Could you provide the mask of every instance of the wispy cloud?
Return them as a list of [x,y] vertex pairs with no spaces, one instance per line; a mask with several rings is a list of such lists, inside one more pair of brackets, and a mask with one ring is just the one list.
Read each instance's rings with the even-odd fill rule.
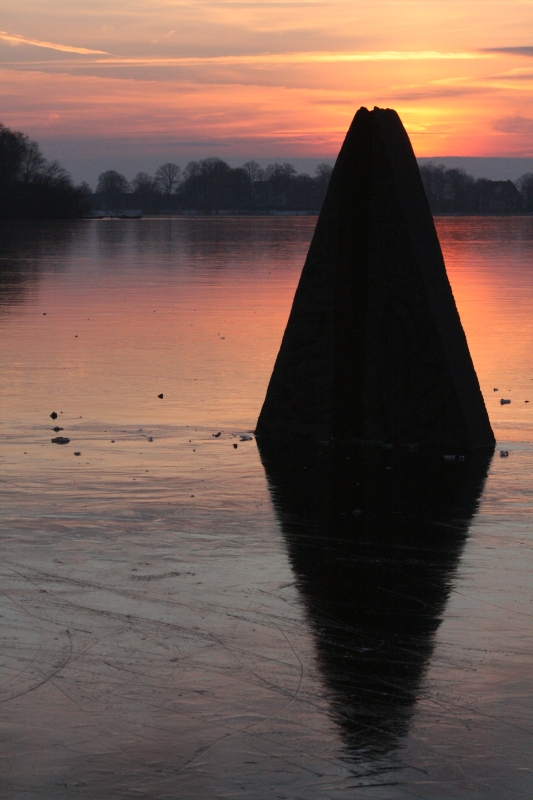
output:
[[171,36],[176,33],[176,29],[173,29],[164,34],[158,38],[151,40],[151,43],[154,44],[158,43],[163,40]]
[[526,68],[516,68],[500,74],[489,76],[487,76],[487,80],[492,81],[506,82],[511,81],[531,81],[533,78],[533,72],[530,66]]
[[433,88],[430,86],[426,89],[409,90],[401,92],[392,92],[389,99],[404,101],[412,101],[441,99],[457,97],[463,97],[469,95],[485,94],[494,91],[491,87],[484,87],[475,85],[470,87],[440,88]]
[[493,124],[493,129],[499,132],[523,135],[531,136],[533,133],[533,118],[529,118],[518,115],[508,116],[495,120]]
[[4,31],[0,31],[0,39],[15,45],[23,45],[23,44],[75,54],[86,55],[110,55],[108,52],[104,51],[78,47],[67,45],[43,41],[10,33]]
[[533,72],[531,71],[524,72],[515,74],[507,74],[496,76],[496,79],[506,81],[524,81],[528,82],[533,80]]
[[[159,57],[155,56],[127,57],[115,56],[108,54],[108,58],[93,59],[92,63],[100,65],[108,65],[142,67],[159,66],[201,66],[205,65],[258,66],[301,64],[376,62],[411,61],[446,60],[474,60],[492,58],[490,54],[475,52],[406,51],[371,51],[349,52],[308,52],[267,53],[240,55]],[[102,51],[92,51],[58,46],[67,51],[99,54]]]
[[[242,55],[175,57],[160,58],[156,57],[136,58],[113,58],[109,63],[131,64],[136,66],[147,65],[178,65],[193,66],[205,64],[250,65],[276,64],[337,63],[392,61],[432,60],[468,60],[484,58],[491,58],[489,54],[474,52],[405,51],[364,51],[362,52],[311,52],[269,53]],[[99,63],[107,63],[107,59],[98,59]]]
[[510,46],[512,47],[490,48],[485,49],[481,52],[507,55],[513,55],[520,56],[533,57],[533,46]]

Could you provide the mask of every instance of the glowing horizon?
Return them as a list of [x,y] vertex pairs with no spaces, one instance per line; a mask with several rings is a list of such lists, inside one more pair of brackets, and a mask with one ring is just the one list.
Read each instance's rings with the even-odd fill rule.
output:
[[0,121],[37,139],[61,142],[83,155],[84,149],[110,151],[110,142],[124,141],[132,152],[162,153],[168,144],[169,158],[183,154],[268,157],[335,157],[355,111],[362,105],[396,108],[406,126],[418,156],[533,156],[533,116],[528,98],[533,87],[533,49],[524,38],[529,24],[528,5],[520,0],[472,0],[467,4],[454,0],[376,0],[371,8],[359,1],[339,0],[327,4],[314,0],[279,0],[275,3],[222,0],[155,0],[149,4],[118,0],[111,8],[101,0],[73,5],[64,0],[45,10],[36,0],[23,0],[21,7],[6,13],[0,33],[2,114]]

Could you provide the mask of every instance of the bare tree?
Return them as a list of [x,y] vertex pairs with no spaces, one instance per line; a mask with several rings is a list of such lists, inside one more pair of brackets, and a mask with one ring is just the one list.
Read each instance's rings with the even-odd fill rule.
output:
[[333,169],[328,163],[321,163],[317,165],[315,172],[316,200],[319,208],[323,203],[330,180]]
[[92,190],[90,186],[86,181],[82,181],[78,188],[81,193],[86,197],[91,197],[92,195]]
[[269,181],[271,198],[275,206],[287,206],[291,184],[297,174],[294,166],[289,163],[280,164],[274,163],[267,166],[264,174],[265,180]]
[[146,172],[140,171],[135,177],[131,183],[134,192],[138,193],[142,193],[154,189],[155,183],[155,179]]
[[28,137],[21,132],[13,131],[6,127],[0,122],[0,187],[5,188],[8,184],[21,178],[23,159],[27,148]]
[[286,162],[282,166],[282,173],[285,180],[289,181],[297,175],[297,171],[292,164]]
[[109,206],[119,208],[122,204],[124,194],[130,190],[130,185],[125,176],[114,170],[109,170],[99,175],[96,193],[101,194],[105,203]]
[[[198,161],[189,162],[184,173],[184,179],[179,188],[180,200],[185,207],[202,209],[206,213],[217,213],[218,209],[228,207],[231,202],[232,193],[235,188],[232,184],[233,171],[228,164],[218,157],[211,157]],[[244,172],[240,172],[244,178]]]
[[181,179],[181,168],[176,164],[168,162],[160,166],[155,173],[155,180],[160,190],[168,199],[171,195],[173,191],[178,185]]
[[252,160],[245,163],[242,168],[245,170],[248,176],[250,184],[253,188],[253,184],[262,178],[264,173],[258,162]]
[[254,206],[255,196],[254,187],[255,189],[255,183],[262,179],[264,172],[259,163],[254,160],[252,160],[245,163],[242,167],[246,173],[248,178],[250,199],[251,205]]
[[73,218],[85,215],[89,210],[89,203],[82,189],[74,187],[67,171],[56,161],[48,162],[43,156],[37,143],[21,132],[11,130],[0,123],[0,219],[50,219]]
[[184,175],[186,179],[195,179],[199,177],[202,172],[202,167],[200,161],[191,161],[186,166]]
[[317,165],[315,172],[317,180],[327,186],[331,177],[333,169],[329,164],[325,163],[321,163]]
[[228,180],[231,169],[228,164],[218,157],[209,157],[200,161],[202,173],[204,205],[204,209],[217,212],[224,202]]
[[71,183],[71,179],[69,174],[66,169],[62,167],[60,163],[56,160],[45,163],[41,169],[39,176],[40,182],[48,186],[65,186]]
[[132,182],[132,186],[134,193],[135,202],[138,202],[144,210],[151,210],[156,202],[158,193],[158,188],[156,182],[153,177],[146,173],[141,171],[135,177]]
[[20,177],[25,183],[29,183],[42,173],[46,165],[46,161],[41,152],[38,143],[28,139],[26,142],[26,146],[24,154],[22,158],[21,165]]
[[527,173],[520,177],[517,182],[517,186],[522,196],[523,208],[524,212],[529,212],[533,211],[533,173]]

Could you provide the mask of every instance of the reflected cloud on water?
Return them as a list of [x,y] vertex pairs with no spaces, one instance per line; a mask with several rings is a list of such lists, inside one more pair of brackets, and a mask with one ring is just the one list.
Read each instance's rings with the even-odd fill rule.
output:
[[455,574],[493,455],[487,451],[455,460],[363,446],[348,450],[323,447],[323,452],[274,453],[258,442],[270,489],[285,541],[289,559],[315,640],[319,666],[330,701],[331,715],[341,730],[347,757],[368,766],[387,758],[384,769],[408,731]]

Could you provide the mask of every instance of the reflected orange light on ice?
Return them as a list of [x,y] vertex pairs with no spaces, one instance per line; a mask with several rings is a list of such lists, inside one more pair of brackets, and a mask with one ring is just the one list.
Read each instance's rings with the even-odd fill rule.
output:
[[[80,221],[73,237],[68,225],[57,229],[63,236],[49,265],[46,250],[38,255],[32,284],[15,306],[1,305],[2,375],[11,395],[18,397],[16,411],[42,425],[44,409],[58,408],[75,420],[104,419],[116,425],[143,424],[147,419],[162,425],[239,425],[249,429],[255,424],[277,355],[315,223],[314,218],[255,218],[204,218]],[[475,367],[497,437],[516,438],[533,413],[533,369],[530,350],[533,339],[533,276],[529,267],[533,254],[533,221],[529,218],[453,218],[437,218],[437,227],[450,280]],[[40,380],[20,365],[34,364]],[[512,397],[511,406],[500,406],[500,397]]]
[[[436,225],[444,255],[448,274],[471,354],[493,427],[498,438],[520,440],[526,425],[530,425],[530,406],[525,400],[533,401],[533,373],[530,342],[533,336],[533,279],[526,265],[531,257],[533,229],[529,218],[437,218]],[[500,406],[501,397],[512,399],[511,406]]]
[[[49,275],[14,327],[0,317],[3,343],[10,356],[3,377],[22,399],[19,411],[35,416],[51,405],[87,422],[99,413],[111,424],[130,424],[151,419],[162,425],[219,425],[238,420],[247,430],[257,417],[285,327],[314,220],[304,217],[294,230],[294,220],[248,220],[227,218],[218,220],[142,220],[142,226],[125,221],[79,224],[71,247],[79,257],[69,274]],[[25,384],[31,378],[19,369],[20,363],[40,363],[43,377],[29,393]],[[142,238],[151,236],[155,239],[144,243],[150,253],[150,266],[137,255],[144,250]],[[43,348],[53,356],[43,361]],[[104,373],[109,377],[105,387],[101,381]],[[30,332],[37,325],[38,336]],[[164,393],[164,403],[156,396]]]

